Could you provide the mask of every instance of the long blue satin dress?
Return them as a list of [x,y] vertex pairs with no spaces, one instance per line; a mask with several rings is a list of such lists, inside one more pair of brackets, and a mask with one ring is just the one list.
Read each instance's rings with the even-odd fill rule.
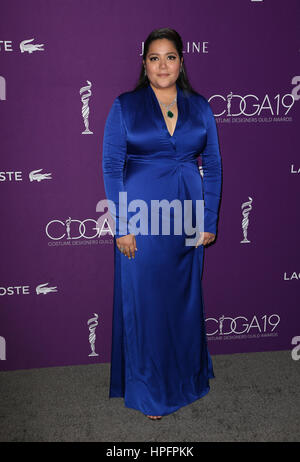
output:
[[[148,204],[153,200],[166,200],[204,199],[204,230],[216,234],[221,187],[222,169],[216,123],[209,103],[204,96],[183,90],[176,82],[178,115],[175,131],[171,137],[168,130],[157,98],[149,82],[148,85],[138,90],[125,92],[115,98],[107,118],[104,129],[102,166],[106,197],[115,203],[116,212],[111,214],[116,225],[114,240],[114,287],[110,383],[109,398],[124,397],[124,405],[148,415],[168,415],[202,397],[210,391],[209,380],[215,377],[211,358],[207,347],[204,304],[201,284],[204,250],[203,246],[185,246],[185,235],[156,235],[135,233],[137,248],[134,258],[130,259],[119,251],[116,245],[116,238],[130,233],[130,229],[119,231],[119,192],[127,192],[127,205],[134,199],[142,199]],[[197,159],[200,155],[204,178],[200,175]],[[129,211],[126,224],[134,213]]]

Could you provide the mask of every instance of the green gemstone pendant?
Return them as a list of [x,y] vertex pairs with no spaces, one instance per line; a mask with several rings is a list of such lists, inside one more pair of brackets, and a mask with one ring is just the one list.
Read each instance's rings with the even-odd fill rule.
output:
[[174,114],[169,110],[167,113],[167,115],[168,117],[172,118]]

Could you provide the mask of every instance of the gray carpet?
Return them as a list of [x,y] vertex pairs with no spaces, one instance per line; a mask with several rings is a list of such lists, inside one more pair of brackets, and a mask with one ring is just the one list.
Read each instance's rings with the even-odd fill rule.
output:
[[151,421],[140,412],[125,407],[123,398],[108,398],[110,364],[101,364],[0,372],[0,442],[72,442],[76,441],[97,442],[261,442],[294,442],[300,440],[300,361],[293,360],[290,351],[270,352],[212,356],[215,378],[210,381],[211,389],[206,396],[157,421]]

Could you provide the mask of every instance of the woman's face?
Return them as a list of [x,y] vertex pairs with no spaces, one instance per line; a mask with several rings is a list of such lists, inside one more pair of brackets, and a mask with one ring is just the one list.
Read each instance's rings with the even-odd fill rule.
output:
[[149,81],[157,88],[166,88],[174,85],[179,75],[181,63],[183,62],[183,58],[180,60],[177,50],[172,41],[165,39],[157,39],[151,42],[145,61],[143,61]]

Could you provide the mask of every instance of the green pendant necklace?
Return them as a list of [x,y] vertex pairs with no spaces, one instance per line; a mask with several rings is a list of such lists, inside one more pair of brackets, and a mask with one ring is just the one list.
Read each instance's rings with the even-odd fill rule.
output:
[[174,115],[174,113],[168,109],[171,107],[176,103],[177,99],[177,94],[175,98],[169,105],[167,105],[158,100],[160,104],[166,108],[167,112],[167,116],[170,118],[172,118]]

